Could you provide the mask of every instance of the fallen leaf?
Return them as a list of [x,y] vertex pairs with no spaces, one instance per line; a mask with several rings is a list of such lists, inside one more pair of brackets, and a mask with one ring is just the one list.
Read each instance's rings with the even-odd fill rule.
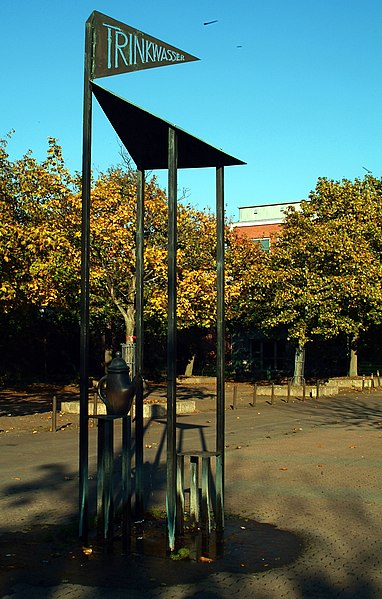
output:
[[286,467],[282,467],[280,468],[279,469],[279,470],[284,471],[288,470],[288,468]]
[[354,445],[351,445],[350,448],[355,448],[358,446]]
[[212,563],[213,561],[212,559],[207,557],[201,556],[199,559],[200,562],[207,563]]

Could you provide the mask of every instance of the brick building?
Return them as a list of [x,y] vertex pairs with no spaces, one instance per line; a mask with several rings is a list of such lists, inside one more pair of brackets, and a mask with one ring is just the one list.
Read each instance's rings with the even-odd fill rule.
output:
[[285,210],[289,207],[294,207],[297,211],[300,206],[300,200],[295,202],[271,204],[267,205],[259,205],[239,207],[239,221],[232,224],[240,233],[261,244],[264,249],[269,249],[272,237],[279,229],[284,218]]

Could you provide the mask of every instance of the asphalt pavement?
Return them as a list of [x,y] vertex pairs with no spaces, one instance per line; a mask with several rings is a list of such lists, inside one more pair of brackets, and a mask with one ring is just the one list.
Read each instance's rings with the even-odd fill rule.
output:
[[[91,542],[84,548],[76,537],[78,508],[78,431],[67,427],[56,432],[0,435],[0,524],[0,593],[3,598],[30,599],[153,597],[162,598],[231,598],[234,592],[242,598],[338,598],[382,598],[381,450],[382,436],[382,394],[380,389],[306,401],[259,400],[253,407],[245,394],[238,398],[238,409],[232,409],[228,399],[226,412],[225,497],[226,527],[223,546],[218,548],[212,533],[209,547],[200,549],[197,538],[190,560],[174,560],[165,551],[165,535],[160,517],[165,507],[166,461],[166,419],[145,420],[144,453],[145,507],[147,514],[140,543],[134,538],[130,552],[123,554],[118,543],[106,552]],[[177,416],[178,450],[214,450],[216,433],[214,399],[197,400],[197,413]],[[92,497],[96,483],[96,428],[89,428],[89,484]],[[117,457],[120,432],[117,426],[115,434]]]

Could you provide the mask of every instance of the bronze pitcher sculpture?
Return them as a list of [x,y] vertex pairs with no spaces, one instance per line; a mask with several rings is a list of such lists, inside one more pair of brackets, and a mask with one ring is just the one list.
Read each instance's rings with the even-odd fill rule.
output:
[[116,352],[116,356],[111,362],[108,368],[108,373],[99,380],[97,390],[99,396],[105,404],[108,415],[122,416],[129,413],[136,392],[139,378],[138,374],[131,381],[128,367],[120,352]]

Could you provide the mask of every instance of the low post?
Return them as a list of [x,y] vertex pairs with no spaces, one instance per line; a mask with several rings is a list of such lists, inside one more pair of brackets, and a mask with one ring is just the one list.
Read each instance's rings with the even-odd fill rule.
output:
[[291,393],[291,379],[288,379],[287,396],[287,403],[291,402],[290,401]]
[[320,384],[319,380],[317,380],[316,385],[316,399],[319,399],[320,391]]
[[275,404],[274,403],[274,382],[272,382],[271,387],[271,405]]
[[306,399],[306,386],[305,379],[303,379],[302,388],[302,401],[305,401]]
[[234,383],[233,391],[233,395],[232,406],[233,410],[236,410],[237,408],[237,385],[238,384]]
[[[96,417],[98,412],[98,396],[97,392],[94,392],[93,395],[93,417]],[[94,418],[92,419],[89,418],[89,426],[92,427],[96,426],[96,421]]]
[[365,375],[363,375],[362,378],[362,392],[364,392],[365,386]]
[[57,430],[57,397],[55,396],[53,396],[52,405],[52,426],[51,428],[52,432],[56,432]]
[[257,402],[257,383],[254,383],[253,390],[252,407],[256,407],[255,406]]
[[380,373],[378,369],[377,372],[377,384],[379,388],[381,386],[380,381]]

